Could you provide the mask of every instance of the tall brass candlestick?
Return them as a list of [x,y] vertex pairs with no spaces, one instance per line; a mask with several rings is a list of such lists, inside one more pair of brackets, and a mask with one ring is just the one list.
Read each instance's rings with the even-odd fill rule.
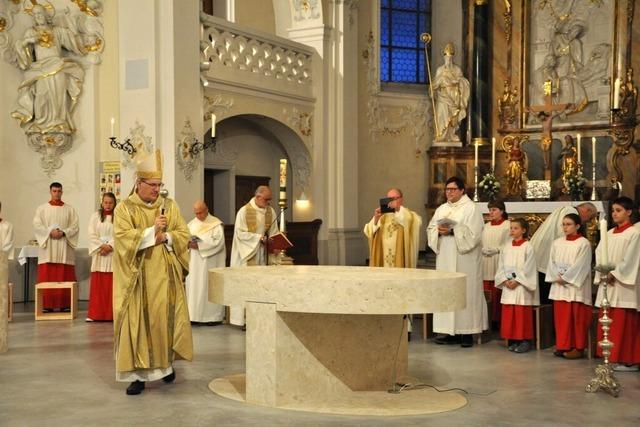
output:
[[613,370],[609,362],[609,357],[614,344],[608,338],[610,327],[612,320],[608,315],[610,304],[607,294],[607,279],[608,275],[615,267],[612,265],[605,264],[596,266],[596,270],[600,272],[600,285],[603,286],[603,298],[601,303],[602,311],[602,315],[599,321],[603,331],[603,339],[597,344],[602,350],[604,363],[597,366],[595,370],[595,375],[586,387],[586,392],[594,393],[601,389],[610,393],[617,398],[621,389],[620,384],[614,376]]

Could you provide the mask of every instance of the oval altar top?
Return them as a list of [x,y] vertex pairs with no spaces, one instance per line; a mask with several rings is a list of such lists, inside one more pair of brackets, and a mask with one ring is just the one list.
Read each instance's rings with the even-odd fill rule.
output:
[[251,267],[209,269],[209,301],[223,305],[244,307],[246,302],[275,303],[278,311],[305,313],[361,314],[402,314],[444,312],[462,309],[466,304],[466,274],[422,269],[334,266],[253,266]]

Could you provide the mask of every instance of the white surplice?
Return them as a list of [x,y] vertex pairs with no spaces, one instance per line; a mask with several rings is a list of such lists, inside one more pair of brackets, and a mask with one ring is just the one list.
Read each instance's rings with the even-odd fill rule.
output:
[[[79,225],[78,216],[74,208],[65,203],[63,206],[54,206],[48,203],[45,203],[37,208],[33,221],[34,233],[39,245],[38,264],[49,263],[54,263],[70,265],[75,265],[75,250],[77,246],[78,240]],[[64,232],[64,236],[59,239],[51,239],[49,233],[55,229],[59,229]]]
[[549,262],[549,256],[552,244],[558,238],[564,236],[562,228],[562,220],[566,215],[571,213],[578,214],[577,208],[570,206],[566,206],[555,209],[538,228],[533,235],[530,241],[534,251],[536,259],[536,264],[539,272],[545,273]]
[[[436,254],[436,270],[466,273],[466,308],[454,312],[434,313],[433,320],[433,328],[434,332],[449,334],[470,334],[479,333],[488,328],[488,316],[482,281],[482,270],[481,237],[484,223],[481,213],[474,203],[464,194],[461,199],[454,203],[447,202],[437,209],[427,228],[428,244]],[[437,221],[447,218],[456,222],[453,228],[454,235],[439,236],[437,229]]]
[[[640,232],[638,228],[632,226],[619,233],[615,233],[615,228],[608,231],[607,235],[608,241],[607,262],[614,265],[615,269],[611,272],[616,280],[612,286],[607,286],[607,294],[611,307],[634,309],[640,308],[639,303],[638,287],[640,286]],[[596,249],[596,265],[601,264],[603,260],[603,245],[601,241]],[[603,296],[603,286],[598,286],[595,306],[600,307]],[[596,271],[594,283],[599,284],[600,278],[600,272]]]
[[[501,304],[514,305],[539,305],[539,298],[538,277],[532,245],[527,241],[515,247],[511,241],[502,247],[499,257],[498,268],[494,279],[496,288],[502,289]],[[518,286],[514,289],[510,289],[502,284],[509,279],[514,279],[522,286]]]
[[190,320],[194,322],[219,322],[224,319],[225,306],[209,302],[208,295],[208,277],[209,269],[225,266],[226,254],[223,222],[209,214],[203,222],[196,217],[188,223],[190,234],[196,238],[198,249],[190,249],[189,273],[185,280],[187,302]]
[[88,231],[88,235],[89,239],[88,246],[89,253],[92,257],[91,272],[112,272],[112,265],[113,251],[106,255],[100,255],[99,250],[102,245],[106,244],[114,248],[113,228],[112,215],[106,215],[104,221],[100,221],[100,212],[94,212],[89,220]]
[[[591,270],[592,252],[590,243],[584,236],[574,240],[567,240],[565,236],[555,240],[552,245],[545,280],[552,283],[548,299],[569,302],[579,302],[588,305],[592,305],[592,291]],[[554,282],[559,276],[567,283],[565,284]]]
[[8,261],[13,259],[13,254],[14,236],[13,225],[5,220],[0,219],[0,284],[4,284],[8,283],[9,278]]
[[509,232],[510,230],[510,220],[503,220],[500,224],[494,225],[489,221],[484,226],[482,234],[482,250],[493,250],[496,252],[491,254],[483,254],[482,262],[483,266],[483,280],[488,281],[493,281],[496,273],[499,257],[499,251],[506,243],[510,242]]
[[[249,260],[255,257],[255,261],[256,265],[266,265],[267,259],[265,246],[261,244],[261,238],[264,236],[266,227],[271,226],[268,235],[271,236],[278,232],[275,210],[269,206],[266,208],[261,208],[256,205],[254,197],[249,202],[252,208],[256,210],[256,228],[254,232],[249,231],[248,225],[246,219],[246,206],[244,206],[237,212],[234,228],[234,233],[230,263],[230,267],[240,267],[247,266]],[[244,309],[239,307],[231,307],[230,308],[230,323],[236,325],[240,326],[245,324],[244,313]],[[266,209],[270,209],[271,213],[272,223],[265,225],[265,219]]]

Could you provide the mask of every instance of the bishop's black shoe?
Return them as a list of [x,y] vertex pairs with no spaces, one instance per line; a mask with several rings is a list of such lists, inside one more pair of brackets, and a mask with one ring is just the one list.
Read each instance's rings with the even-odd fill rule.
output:
[[137,381],[132,382],[126,390],[126,394],[129,395],[138,395],[142,393],[142,392],[145,388],[145,383],[141,381],[135,380]]
[[174,381],[176,377],[175,373],[175,369],[172,373],[162,378],[163,382],[168,383],[170,383]]
[[472,334],[463,334],[462,333],[460,343],[461,341],[461,347],[466,348],[468,348],[473,347],[474,343],[473,336]]
[[458,335],[442,335],[434,339],[435,344],[445,345],[449,345],[460,344],[460,336]]

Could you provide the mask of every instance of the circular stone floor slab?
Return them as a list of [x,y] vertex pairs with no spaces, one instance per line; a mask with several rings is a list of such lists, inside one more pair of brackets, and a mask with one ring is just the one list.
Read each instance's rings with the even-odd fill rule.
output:
[[[439,392],[430,388],[407,390],[397,394],[389,393],[385,391],[372,391],[354,392],[349,395],[336,397],[334,401],[311,401],[299,402],[275,407],[280,409],[346,415],[387,416],[398,416],[432,414],[455,410],[465,406],[467,402],[466,398],[457,391]],[[245,403],[245,374],[236,374],[212,380],[209,384],[209,389],[220,396]]]

